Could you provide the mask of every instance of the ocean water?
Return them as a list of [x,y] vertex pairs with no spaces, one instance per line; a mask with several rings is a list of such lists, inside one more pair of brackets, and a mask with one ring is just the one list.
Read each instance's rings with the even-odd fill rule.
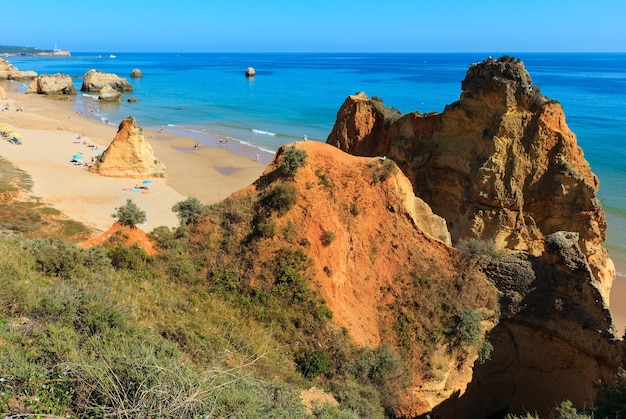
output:
[[[72,58],[46,58],[8,57],[19,69],[51,74],[59,72],[73,76],[78,91],[82,83],[80,79],[89,68],[116,73],[127,78],[136,90],[124,96],[138,98],[138,103],[99,104],[93,96],[79,94],[75,106],[96,118],[115,124],[129,115],[135,116],[141,127],[187,132],[202,141],[215,141],[207,133],[233,138],[269,151],[306,135],[310,139],[325,141],[331,130],[340,106],[348,95],[363,91],[402,111],[442,111],[446,105],[457,100],[461,92],[461,83],[469,66],[488,57],[485,53],[446,54],[424,53],[405,54],[319,53],[118,53],[115,58],[97,53],[73,53]],[[574,133],[601,185],[599,194],[609,221],[607,245],[621,273],[626,272],[626,54],[513,53],[523,61],[535,84],[540,86],[543,94],[563,104],[568,125]],[[141,80],[128,77],[133,68],[139,68],[145,76]],[[246,78],[244,74],[248,66],[256,68],[256,78]]]

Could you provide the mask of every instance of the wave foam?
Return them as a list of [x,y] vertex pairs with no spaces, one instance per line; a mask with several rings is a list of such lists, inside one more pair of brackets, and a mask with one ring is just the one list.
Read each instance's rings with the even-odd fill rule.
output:
[[252,129],[252,132],[256,134],[272,136],[276,136],[276,134],[272,132],[255,129]]

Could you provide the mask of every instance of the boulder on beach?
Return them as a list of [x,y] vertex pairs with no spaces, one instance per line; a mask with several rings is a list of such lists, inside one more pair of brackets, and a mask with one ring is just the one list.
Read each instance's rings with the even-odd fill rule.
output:
[[100,90],[98,99],[101,101],[112,102],[119,102],[121,99],[121,93],[117,91],[117,90],[110,86],[105,86]]
[[111,143],[94,166],[90,167],[90,171],[104,176],[137,178],[148,177],[162,177],[165,173],[165,167],[155,156],[151,145],[144,139],[143,130],[137,125],[134,117],[130,116],[123,120],[118,127],[117,134]]
[[43,74],[35,78],[31,83],[26,93],[31,93],[49,95],[76,95],[76,90],[70,76],[62,73],[58,73],[53,75]]
[[245,76],[247,77],[251,77],[255,76],[256,72],[256,71],[253,67],[249,67],[246,69]]
[[85,73],[81,91],[92,92],[100,92],[104,86],[109,86],[120,92],[129,91],[133,91],[132,85],[125,79],[113,73],[107,73],[92,69]]
[[131,71],[130,76],[132,78],[139,78],[143,77],[143,75],[142,71],[136,68]]

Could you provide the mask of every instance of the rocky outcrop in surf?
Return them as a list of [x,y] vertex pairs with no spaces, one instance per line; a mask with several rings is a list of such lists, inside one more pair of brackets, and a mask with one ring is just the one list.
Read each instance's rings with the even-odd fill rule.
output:
[[25,93],[32,93],[48,95],[76,95],[76,90],[70,76],[65,74],[58,73],[53,75],[43,74],[35,78]]
[[136,121],[134,117],[128,117],[120,123],[116,136],[94,165],[89,170],[104,176],[137,178],[144,177],[160,177],[165,175],[165,166],[155,157],[152,147],[144,138],[142,129],[136,125]]
[[106,85],[120,92],[129,91],[133,91],[133,86],[124,78],[112,73],[101,72],[95,69],[91,69],[85,73],[82,86],[80,90],[88,92],[100,92]]
[[111,102],[118,102],[121,100],[122,94],[110,86],[105,86],[100,90],[98,98],[100,101]]

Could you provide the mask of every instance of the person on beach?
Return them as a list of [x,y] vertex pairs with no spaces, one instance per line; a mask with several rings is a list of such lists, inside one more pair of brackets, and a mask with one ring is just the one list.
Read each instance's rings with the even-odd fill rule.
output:
[[305,134],[303,137],[303,141],[306,142],[308,139],[307,135]]

